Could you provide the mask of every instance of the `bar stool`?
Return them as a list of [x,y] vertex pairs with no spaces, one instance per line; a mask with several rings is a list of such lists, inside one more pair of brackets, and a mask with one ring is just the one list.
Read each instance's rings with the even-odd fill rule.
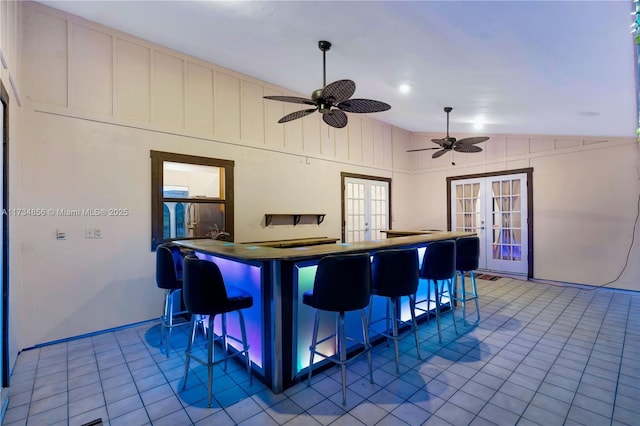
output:
[[[252,379],[249,354],[249,348],[242,309],[249,308],[253,305],[253,299],[251,295],[241,288],[225,285],[222,275],[217,265],[213,262],[199,259],[194,255],[188,255],[184,261],[184,277],[183,294],[184,302],[188,310],[192,314],[191,327],[191,338],[187,344],[183,385],[182,390],[186,388],[187,377],[191,358],[208,368],[208,406],[211,407],[212,397],[213,366],[221,362],[225,362],[232,357],[244,355],[251,385]],[[192,348],[200,315],[208,315],[208,356],[206,361],[193,355]],[[222,317],[222,335],[218,338],[222,340],[225,351],[224,357],[214,361],[214,319],[220,313]],[[226,325],[226,313],[235,311],[238,313],[242,339],[227,334]],[[228,338],[242,344],[242,349],[229,355]]]
[[452,282],[455,277],[456,272],[455,243],[453,240],[434,241],[426,246],[420,271],[419,276],[427,281],[427,312],[430,313],[431,293],[431,282],[433,283],[435,298],[435,314],[437,322],[439,341],[441,344],[441,330],[440,315],[442,303],[441,300],[446,286],[446,290],[449,296],[450,302],[450,310],[454,318],[453,324],[456,334],[458,334],[452,300],[453,295],[452,288]]
[[[386,316],[374,322],[386,321],[386,332],[378,333],[394,341],[396,368],[396,373],[399,373],[399,344],[398,327],[404,323],[400,318],[398,310],[398,300],[405,295],[409,298],[412,330],[414,334],[416,348],[418,359],[421,359],[415,314],[415,297],[419,281],[418,266],[418,255],[416,249],[392,249],[380,251],[374,254],[371,267],[372,271],[372,301],[374,296],[385,297],[387,302]],[[372,319],[373,303],[369,311],[369,328],[373,324]],[[391,313],[388,312],[391,307]]]
[[[463,321],[466,322],[466,302],[474,300],[477,315],[476,322],[480,319],[476,281],[474,270],[478,268],[479,264],[480,242],[478,237],[463,237],[456,240],[456,278],[454,282],[454,301],[461,302],[463,315]],[[469,272],[471,284],[471,296],[467,296],[465,282],[465,272]],[[458,291],[458,273],[461,279],[460,291]]]
[[[165,290],[165,296],[163,314],[160,319],[161,323],[160,343],[161,345],[166,331],[166,356],[169,357],[171,332],[174,327],[190,324],[187,321],[175,324],[174,320],[178,316],[188,312],[183,310],[174,311],[175,297],[176,295],[180,296],[183,284],[182,273],[182,256],[178,246],[170,244],[162,244],[157,246],[156,251],[156,283],[158,288]],[[177,302],[180,303],[180,297]]]
[[[319,355],[332,362],[341,366],[342,380],[343,405],[346,405],[346,364],[354,360],[355,356],[347,360],[346,339],[364,344],[364,350],[356,356],[367,353],[369,369],[370,383],[373,383],[371,353],[366,316],[364,309],[368,306],[371,292],[371,263],[369,253],[362,254],[330,255],[320,259],[316,272],[313,290],[303,293],[303,303],[316,309],[312,340],[310,351],[310,357],[307,386],[311,384],[314,355]],[[363,342],[345,335],[345,312],[361,310]],[[336,312],[337,316],[336,332],[318,341],[319,317],[319,311],[325,311]],[[317,345],[334,338],[336,339],[337,355],[326,355],[316,350]]]

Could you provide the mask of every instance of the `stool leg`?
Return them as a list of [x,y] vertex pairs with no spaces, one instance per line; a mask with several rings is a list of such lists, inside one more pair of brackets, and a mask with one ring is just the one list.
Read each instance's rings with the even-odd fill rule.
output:
[[173,304],[172,303],[172,297],[171,290],[167,289],[165,292],[165,299],[164,314],[162,319],[161,336],[161,344],[163,339],[162,338],[166,331],[166,340],[165,345],[166,357],[169,357],[171,329],[173,312],[172,311]]
[[393,307],[390,308],[390,304],[392,304],[393,303],[390,298],[386,298],[386,319],[385,317],[386,326],[385,333],[387,334],[386,341],[387,348],[389,345],[389,338],[388,336],[390,331],[392,331],[393,325],[389,322],[393,320],[393,317],[391,312],[390,314],[390,309],[393,313]]
[[415,340],[418,359],[422,360],[419,346],[418,329],[417,323],[415,315],[415,301],[416,297],[414,293],[414,295],[409,295],[410,307],[410,311],[412,322],[412,327],[414,335]]
[[431,280],[426,279],[427,295],[427,322],[431,321],[430,320],[430,312],[431,292]]
[[477,292],[476,279],[474,271],[470,271],[470,275],[471,279],[473,296],[474,298],[477,316],[477,317],[476,321],[479,322],[480,318],[478,302],[478,296]]
[[370,378],[370,383],[373,384],[372,366],[371,349],[372,347],[370,343],[368,329],[368,324],[365,323],[366,319],[365,314],[363,309],[361,316],[363,324],[363,335],[365,343],[365,350],[367,351],[368,363]]
[[439,343],[441,343],[441,334],[440,313],[440,299],[438,293],[438,282],[435,280],[433,280],[434,286],[435,301],[436,309],[436,316],[438,333],[439,339]]
[[191,320],[191,337],[189,340],[187,347],[185,351],[185,366],[184,373],[182,390],[186,389],[186,384],[189,367],[191,355],[192,347],[196,331],[196,316],[194,313]]
[[448,293],[450,302],[450,309],[453,319],[454,328],[456,335],[458,334],[457,325],[455,315],[455,311],[454,307],[453,298],[452,285],[453,277],[450,279],[446,280],[447,288]]
[[208,370],[208,407],[210,408],[212,405],[212,393],[213,371],[214,345],[213,338],[214,320],[215,316],[210,314],[209,321],[208,349],[208,362],[207,366]]
[[312,369],[314,357],[314,352],[316,348],[317,337],[319,325],[319,319],[318,312],[316,309],[315,315],[311,346],[309,347],[310,353],[309,369],[308,373],[307,386],[310,386],[312,373]]
[[223,313],[221,319],[221,325],[223,342],[224,354],[225,359],[224,360],[224,366],[223,370],[226,371],[227,367],[228,344],[227,331],[226,313]]
[[248,376],[249,374],[250,385],[252,385],[252,380],[251,367],[249,355],[249,349],[250,347],[247,340],[244,317],[241,310],[238,310],[241,331],[243,347],[243,352],[245,353],[247,368]]
[[395,358],[396,364],[396,373],[399,373],[399,355],[398,332],[397,309],[397,298],[388,298],[388,302],[391,306],[392,334],[394,343]]
[[464,271],[458,271],[460,272],[461,280],[462,308],[463,314],[463,321],[467,322],[466,321],[466,291],[465,280]]
[[339,326],[338,332],[339,336],[338,337],[339,345],[338,349],[339,353],[339,357],[341,364],[342,388],[343,400],[342,405],[346,405],[346,344],[345,340],[344,319],[344,312],[340,312],[338,320]]

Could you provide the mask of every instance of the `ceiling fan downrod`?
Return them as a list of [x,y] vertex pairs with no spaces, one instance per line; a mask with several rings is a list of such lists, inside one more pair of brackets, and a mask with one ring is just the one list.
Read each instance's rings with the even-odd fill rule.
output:
[[323,52],[323,88],[326,87],[326,51],[330,50],[331,46],[331,43],[327,41],[322,40],[318,42],[319,49]]
[[446,139],[448,140],[450,139],[449,132],[449,114],[452,110],[452,107],[444,107],[444,111],[446,114],[446,121],[447,119],[446,126],[446,130],[447,128],[446,135]]

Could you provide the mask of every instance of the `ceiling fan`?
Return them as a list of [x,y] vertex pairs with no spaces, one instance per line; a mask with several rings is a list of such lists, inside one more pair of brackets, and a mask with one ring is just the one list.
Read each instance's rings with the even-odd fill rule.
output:
[[450,107],[445,107],[444,111],[447,115],[447,133],[445,139],[432,139],[433,142],[439,145],[439,147],[425,148],[408,150],[407,152],[414,152],[418,151],[440,149],[432,155],[432,158],[437,158],[452,150],[457,152],[472,153],[481,152],[482,148],[474,145],[489,140],[489,137],[469,137],[458,140],[455,138],[449,136],[449,114],[453,109]]
[[319,41],[318,45],[323,54],[323,88],[314,91],[309,99],[291,96],[263,96],[266,99],[310,105],[314,108],[297,111],[284,116],[277,123],[283,123],[304,117],[315,111],[322,113],[324,122],[335,128],[342,128],[347,125],[348,119],[345,112],[360,113],[369,113],[385,111],[391,109],[390,105],[379,101],[367,99],[350,99],[355,91],[355,83],[351,80],[339,80],[326,85],[326,51],[330,50],[332,44],[327,41]]

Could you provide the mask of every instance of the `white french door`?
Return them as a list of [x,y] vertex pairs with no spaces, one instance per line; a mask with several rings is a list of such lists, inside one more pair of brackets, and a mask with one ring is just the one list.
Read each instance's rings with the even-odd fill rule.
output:
[[514,174],[455,180],[451,180],[451,227],[453,231],[476,232],[480,238],[481,247],[480,254],[480,269],[524,275],[528,275],[528,222],[527,173]]
[[346,243],[383,239],[382,231],[389,228],[389,183],[385,181],[344,177],[344,206],[345,230],[344,235]]

